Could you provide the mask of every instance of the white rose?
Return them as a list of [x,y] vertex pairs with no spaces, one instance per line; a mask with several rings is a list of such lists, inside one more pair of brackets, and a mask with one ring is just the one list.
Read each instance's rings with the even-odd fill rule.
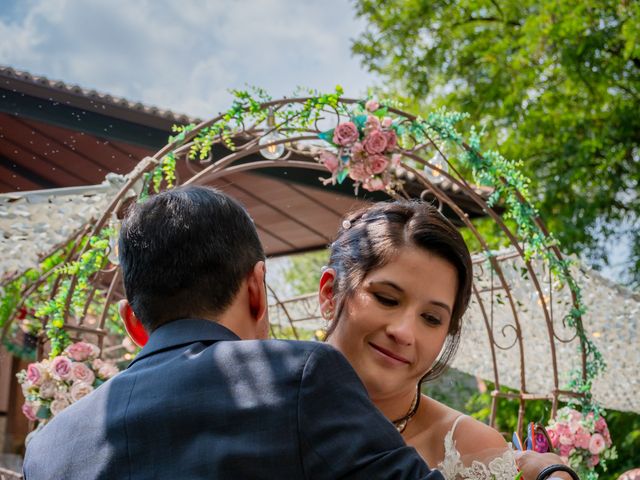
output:
[[54,416],[58,414],[63,410],[70,405],[69,401],[66,397],[62,397],[56,399],[51,402],[50,407],[51,414]]
[[40,385],[39,392],[39,397],[47,399],[52,398],[56,395],[57,387],[56,382],[49,380],[47,380]]
[[75,402],[79,400],[85,396],[91,393],[94,389],[91,385],[83,382],[76,382],[71,386],[70,393],[71,399]]

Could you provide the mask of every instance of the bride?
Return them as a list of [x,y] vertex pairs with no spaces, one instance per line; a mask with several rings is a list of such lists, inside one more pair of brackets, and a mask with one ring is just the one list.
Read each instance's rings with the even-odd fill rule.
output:
[[439,469],[447,479],[459,478],[513,480],[517,474],[514,453],[496,430],[421,393],[421,384],[438,376],[452,358],[459,342],[462,317],[468,305],[471,293],[472,269],[471,256],[458,230],[433,207],[419,202],[378,203],[347,215],[330,249],[329,266],[321,275],[319,294],[321,314],[329,322],[326,340],[344,354],[360,377],[374,403],[394,424],[408,445],[413,446],[429,465]]

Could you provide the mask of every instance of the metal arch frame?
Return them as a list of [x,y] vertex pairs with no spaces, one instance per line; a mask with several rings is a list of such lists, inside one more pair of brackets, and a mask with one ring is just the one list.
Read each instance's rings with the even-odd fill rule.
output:
[[[398,150],[404,157],[437,171],[453,185],[466,193],[499,227],[523,261],[540,300],[549,339],[554,388],[549,394],[534,394],[527,391],[525,369],[525,355],[519,316],[516,304],[499,262],[493,255],[487,243],[465,214],[442,188],[408,165],[402,165],[420,184],[440,202],[447,205],[469,229],[482,246],[493,272],[497,275],[500,287],[505,291],[513,317],[513,325],[503,326],[503,332],[508,327],[515,333],[513,344],[505,347],[497,342],[491,317],[487,312],[479,291],[474,285],[473,294],[480,304],[493,360],[495,389],[492,393],[491,422],[494,426],[498,398],[516,398],[520,403],[518,418],[518,430],[523,428],[525,401],[535,399],[551,399],[554,416],[560,396],[572,396],[577,394],[559,389],[556,350],[556,342],[572,341],[560,339],[554,330],[553,317],[545,298],[537,275],[519,243],[516,235],[455,168],[434,140],[424,131],[429,141],[420,144],[414,139],[415,145],[410,149]],[[236,150],[199,170],[195,169],[187,154],[199,132],[219,122],[225,116],[221,114],[215,118],[202,122],[186,134],[181,142],[175,141],[166,145],[152,156],[144,158],[128,176],[128,180],[114,197],[99,219],[69,240],[72,244],[66,261],[81,256],[89,247],[88,241],[80,248],[83,237],[96,235],[103,229],[113,214],[120,212],[128,198],[128,192],[141,182],[142,177],[153,170],[164,156],[172,152],[179,159],[184,159],[192,175],[181,184],[205,184],[231,174],[269,167],[303,168],[326,172],[325,168],[311,158],[307,161],[290,158],[297,142],[318,140],[320,131],[317,127],[286,138],[262,145],[258,143],[261,137],[278,128],[286,129],[287,125],[278,125],[270,129],[260,129],[253,125],[247,128],[243,124],[234,138],[245,141]],[[501,392],[496,359],[496,349],[509,349],[517,345],[520,362],[520,392],[516,394]],[[114,292],[119,279],[119,268],[110,281],[97,329],[84,325],[84,318],[79,319],[78,325],[65,324],[66,328],[82,333],[97,335],[101,350],[106,332],[104,328],[108,309],[113,300]],[[237,164],[239,160],[257,153],[266,146],[284,144],[287,152],[283,157],[276,160],[263,160]],[[301,97],[264,102],[260,106],[262,110],[272,109],[277,110],[286,105],[303,104],[312,97]],[[448,165],[450,173],[430,164],[419,155],[428,148],[439,153]],[[69,319],[71,301],[77,282],[77,276],[72,276],[65,308],[65,318]],[[388,108],[389,112],[408,122],[416,121],[416,117],[395,108]],[[541,218],[533,218],[534,222],[545,236],[550,236]],[[582,349],[582,375],[586,377],[586,355],[582,337],[580,337]],[[42,278],[25,289],[25,293],[32,293],[46,279]],[[339,99],[339,103],[346,106],[361,102],[355,99]],[[38,352],[39,356],[43,355],[46,338],[41,337]],[[326,113],[336,115],[339,123],[342,116],[338,110],[327,108]],[[563,260],[560,250],[555,245],[550,248],[558,259]],[[295,331],[294,320],[284,309],[290,324]],[[311,153],[298,150],[297,154],[312,157]],[[53,299],[60,278],[58,278],[51,294]],[[518,191],[518,199],[522,204],[527,202]],[[572,292],[572,304],[577,307],[576,295]],[[462,150],[472,150],[467,144],[462,143]],[[580,320],[576,327],[576,335],[582,327]],[[401,190],[394,196],[401,197],[405,193]],[[283,303],[274,295],[276,302],[284,307]],[[84,308],[85,315],[92,297]],[[4,338],[8,327],[9,321],[3,333]]]

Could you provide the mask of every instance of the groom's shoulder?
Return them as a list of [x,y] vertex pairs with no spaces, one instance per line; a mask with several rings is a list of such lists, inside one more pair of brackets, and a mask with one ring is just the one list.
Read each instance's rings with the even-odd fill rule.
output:
[[224,342],[231,348],[237,352],[240,351],[250,353],[258,353],[266,355],[280,356],[284,355],[303,358],[313,354],[320,355],[329,355],[339,353],[336,349],[329,344],[315,341],[287,340],[273,340],[247,340],[231,342]]
[[291,340],[242,340],[244,341],[225,342],[225,346],[234,357],[249,361],[253,360],[261,363],[282,364],[289,368],[299,365],[312,367],[319,363],[341,364],[349,368],[349,364],[342,354],[329,344],[320,342]]

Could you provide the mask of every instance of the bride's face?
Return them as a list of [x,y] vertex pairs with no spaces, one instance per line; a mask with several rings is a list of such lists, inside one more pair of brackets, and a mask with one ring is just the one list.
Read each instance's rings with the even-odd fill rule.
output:
[[397,257],[382,267],[370,272],[347,301],[342,315],[329,341],[346,356],[362,380],[372,399],[384,398],[414,390],[418,381],[430,368],[438,356],[446,339],[458,285],[456,268],[444,259],[419,248],[406,247],[399,251]]

